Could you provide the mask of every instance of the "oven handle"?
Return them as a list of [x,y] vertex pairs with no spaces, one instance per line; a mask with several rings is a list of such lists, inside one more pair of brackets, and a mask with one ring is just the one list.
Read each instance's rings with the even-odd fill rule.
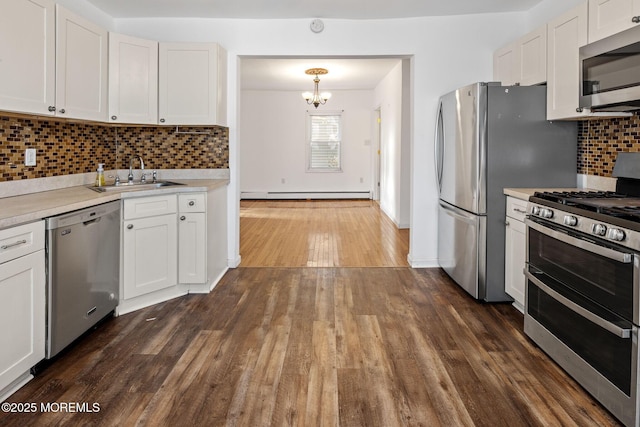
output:
[[576,238],[564,233],[559,232],[539,224],[527,218],[525,220],[525,224],[530,227],[541,233],[558,240],[596,254],[623,263],[632,263],[634,254],[622,252],[595,244],[585,240]]
[[546,285],[540,280],[534,276],[527,270],[525,268],[524,273],[527,279],[534,283],[534,284],[548,295],[566,307],[604,329],[621,338],[626,339],[631,337],[632,330],[622,328],[594,314],[555,291]]

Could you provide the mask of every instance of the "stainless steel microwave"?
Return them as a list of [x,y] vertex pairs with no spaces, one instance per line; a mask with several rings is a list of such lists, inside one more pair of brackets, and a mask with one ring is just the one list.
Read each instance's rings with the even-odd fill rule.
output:
[[580,73],[581,77],[580,98],[580,107],[589,108],[593,111],[631,111],[640,110],[640,25],[587,45],[580,48]]

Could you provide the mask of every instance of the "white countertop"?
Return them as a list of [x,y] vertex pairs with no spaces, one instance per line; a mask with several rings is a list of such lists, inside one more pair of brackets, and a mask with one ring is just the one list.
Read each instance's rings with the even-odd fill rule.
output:
[[503,194],[523,200],[528,201],[530,196],[531,196],[536,192],[541,192],[564,191],[591,191],[590,189],[580,188],[574,188],[503,188]]
[[165,187],[147,190],[136,190],[114,191],[99,193],[84,185],[9,197],[0,198],[0,229],[34,221],[72,211],[116,200],[134,197],[141,197],[169,193],[196,192],[208,191],[229,184],[229,179],[173,179],[171,180],[185,185]]

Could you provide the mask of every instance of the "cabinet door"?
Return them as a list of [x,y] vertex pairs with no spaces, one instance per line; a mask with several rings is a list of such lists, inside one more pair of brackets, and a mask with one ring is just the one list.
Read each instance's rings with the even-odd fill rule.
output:
[[41,250],[0,265],[0,350],[0,391],[27,372],[33,366],[45,357],[45,260],[44,251]]
[[157,124],[157,118],[158,104],[157,99],[158,87],[158,43],[155,41],[140,39],[115,33],[109,33],[109,121],[117,123]]
[[494,80],[502,83],[502,85],[514,85],[517,81],[517,77],[520,73],[517,49],[517,43],[512,43],[495,51],[493,61],[494,71],[493,76]]
[[124,221],[123,234],[123,298],[128,299],[172,286],[177,285],[177,227],[175,214],[131,220]]
[[526,260],[526,227],[523,222],[507,217],[505,232],[505,292],[511,296],[520,307],[524,307],[525,279],[523,272]]
[[186,284],[205,283],[206,279],[206,213],[181,213],[179,216],[179,227],[178,231],[179,235],[178,256],[179,268],[179,283]]
[[179,125],[183,124],[204,125],[222,124],[226,118],[220,98],[224,93],[224,88],[219,89],[219,84],[224,78],[224,73],[219,73],[219,46],[214,43],[159,43],[159,124]]
[[0,4],[0,109],[3,110],[48,115],[52,115],[55,101],[55,13],[54,2],[49,0],[3,0]]
[[520,72],[517,81],[521,86],[543,84],[547,79],[547,26],[545,25],[521,38],[518,43],[519,60],[520,64],[516,69]]
[[87,20],[72,13],[58,5],[57,7],[56,46],[56,116],[101,121],[107,121],[108,49],[108,36],[107,31]]
[[639,24],[632,21],[632,19],[640,14],[640,0],[589,0],[589,16],[588,39],[590,43],[601,39]]
[[547,120],[573,118],[587,115],[588,112],[577,111],[579,104],[579,88],[580,84],[579,65],[579,47],[585,45],[587,41],[587,5],[584,3],[551,21],[547,24],[548,32],[547,85]]

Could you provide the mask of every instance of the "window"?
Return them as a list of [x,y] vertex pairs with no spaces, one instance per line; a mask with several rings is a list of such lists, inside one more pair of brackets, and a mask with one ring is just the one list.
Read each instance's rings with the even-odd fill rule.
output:
[[341,113],[330,113],[308,112],[308,158],[307,171],[313,171],[328,172],[341,171],[341,136],[342,132],[341,119]]

